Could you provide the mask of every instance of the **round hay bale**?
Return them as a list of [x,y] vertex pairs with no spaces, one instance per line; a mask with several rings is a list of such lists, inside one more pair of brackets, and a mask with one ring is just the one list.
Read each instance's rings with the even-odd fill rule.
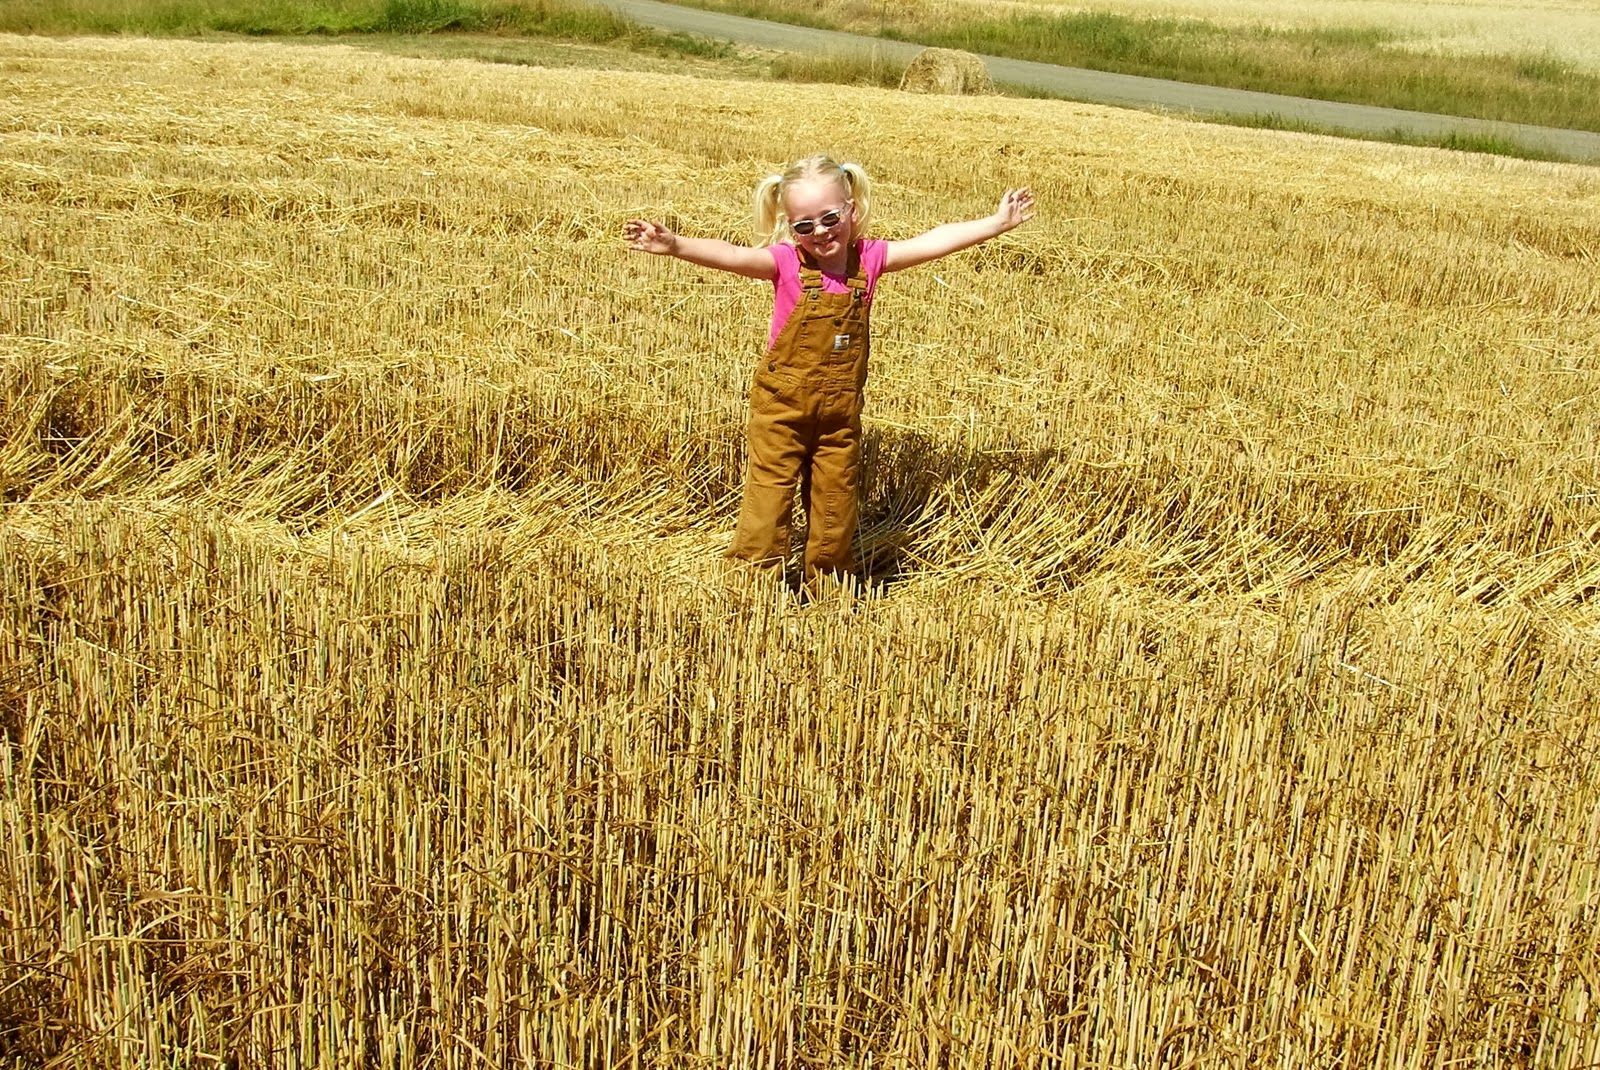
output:
[[918,54],[907,67],[899,88],[909,92],[971,95],[993,93],[993,84],[983,60],[977,55],[964,51],[941,48],[927,48]]

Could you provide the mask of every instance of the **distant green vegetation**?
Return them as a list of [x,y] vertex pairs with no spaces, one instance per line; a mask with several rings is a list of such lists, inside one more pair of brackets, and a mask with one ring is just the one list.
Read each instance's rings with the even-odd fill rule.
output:
[[907,63],[877,52],[867,53],[856,50],[838,52],[783,53],[772,60],[770,70],[774,78],[787,81],[863,85],[891,88],[898,87],[904,75]]
[[[1536,160],[1560,161],[1566,158],[1558,154],[1540,150],[1509,139],[1487,135],[1458,132],[1427,135],[1396,128],[1383,133],[1363,134],[1362,139],[1399,144],[1447,149]],[[1208,114],[1203,117],[1208,121],[1240,127],[1320,134],[1347,138],[1352,136],[1348,130],[1270,114],[1244,115]]]
[[610,40],[627,32],[627,22],[607,9],[540,0],[524,3],[463,0],[238,0],[222,5],[203,0],[34,0],[30,3],[0,6],[0,31],[23,33],[126,33],[156,36],[183,36],[213,31],[257,35],[372,33],[424,33],[445,30],[534,33],[563,32],[584,40]]
[[775,0],[681,0],[711,9],[822,28],[871,33],[887,38],[1034,61],[1296,96],[1600,132],[1600,79],[1554,57],[1524,55],[1457,57],[1426,54],[1394,47],[1395,34],[1376,28],[1283,29],[1226,27],[1198,20],[1135,17],[1095,12],[997,17],[959,22],[874,15],[870,21],[842,22]]
[[154,36],[191,36],[212,32],[258,35],[485,33],[553,38],[695,55],[720,55],[730,51],[728,45],[685,34],[672,34],[641,27],[608,8],[572,0],[235,0],[223,5],[210,0],[33,0],[25,4],[0,4],[0,32],[47,34],[132,34]]

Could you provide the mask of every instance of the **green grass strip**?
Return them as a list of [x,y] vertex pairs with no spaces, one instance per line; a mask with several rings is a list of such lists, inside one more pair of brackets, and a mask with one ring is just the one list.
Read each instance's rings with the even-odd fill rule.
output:
[[31,34],[128,34],[148,36],[193,36],[211,32],[258,35],[485,33],[553,38],[593,44],[612,44],[676,54],[717,57],[732,53],[731,46],[683,34],[666,33],[639,26],[608,8],[569,0],[259,0],[234,0],[225,4],[211,0],[34,0],[26,4],[0,4],[0,32]]

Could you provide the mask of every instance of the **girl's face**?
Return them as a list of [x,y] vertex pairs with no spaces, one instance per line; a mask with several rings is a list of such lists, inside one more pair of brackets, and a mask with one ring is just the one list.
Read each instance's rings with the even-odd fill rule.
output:
[[[809,235],[794,231],[795,242],[816,258],[825,259],[844,250],[852,238],[854,222],[854,207],[842,183],[833,179],[803,179],[788,186],[783,195],[785,213],[791,226],[811,224]],[[833,226],[824,226],[822,218],[836,212],[839,218]]]

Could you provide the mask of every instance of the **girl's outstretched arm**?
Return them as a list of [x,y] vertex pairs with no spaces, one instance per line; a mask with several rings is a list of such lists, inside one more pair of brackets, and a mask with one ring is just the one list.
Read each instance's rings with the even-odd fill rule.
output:
[[629,249],[660,255],[668,255],[699,265],[730,272],[747,277],[770,281],[775,277],[776,267],[771,255],[765,248],[736,245],[720,239],[680,237],[662,224],[636,219],[624,223],[623,233]]
[[1013,229],[1032,218],[1034,201],[1030,190],[1026,187],[1006,191],[994,215],[984,218],[941,225],[911,239],[888,242],[884,272],[904,270],[970,247]]

